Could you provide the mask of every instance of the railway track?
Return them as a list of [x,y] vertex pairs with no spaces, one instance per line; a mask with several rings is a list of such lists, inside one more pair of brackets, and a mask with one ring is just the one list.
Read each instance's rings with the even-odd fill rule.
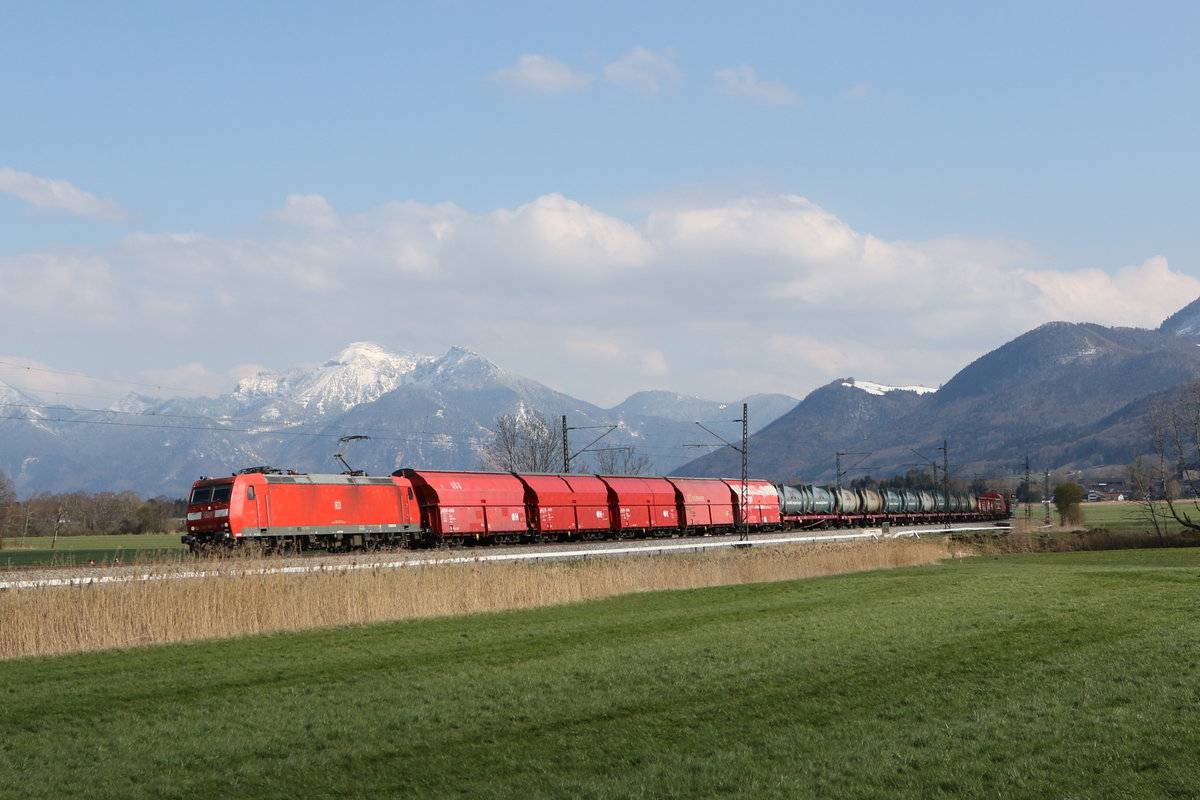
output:
[[1008,532],[1006,525],[967,525],[904,526],[890,529],[870,528],[836,532],[771,534],[756,534],[744,538],[733,535],[679,539],[626,540],[529,546],[498,546],[344,555],[317,555],[302,557],[258,559],[200,560],[192,564],[62,567],[51,569],[28,568],[0,571],[0,590],[99,585],[162,580],[186,580],[238,575],[272,575],[426,567],[457,564],[523,561],[529,562],[595,558],[630,557],[753,547],[778,546],[985,531],[995,533]]

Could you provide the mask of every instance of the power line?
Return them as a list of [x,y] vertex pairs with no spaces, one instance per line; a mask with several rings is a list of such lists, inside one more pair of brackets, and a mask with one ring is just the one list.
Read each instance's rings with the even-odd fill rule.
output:
[[[35,420],[13,415],[0,415],[0,420],[23,420],[33,422],[84,424],[205,431],[295,436],[336,437],[347,432],[362,433],[363,427],[327,426],[324,433],[262,428],[263,422],[252,418],[225,417],[217,418],[201,415],[176,414],[68,407],[72,413],[119,414],[170,419],[199,420],[209,422],[212,426],[155,425],[143,423],[71,419],[55,419]],[[200,390],[150,383],[102,377],[84,373],[32,366],[0,360],[0,367],[74,377],[126,386],[137,386],[204,396]],[[388,441],[432,442],[434,437],[473,444],[480,441],[482,437],[423,431],[417,436],[401,437],[372,434],[372,438]],[[19,387],[7,384],[12,388],[34,393],[87,397],[118,402],[127,398],[41,388]],[[644,453],[662,455],[677,455],[686,445],[665,446],[659,447],[639,445],[638,449]],[[0,403],[0,408],[23,408],[43,411],[58,410],[64,406],[8,403]],[[255,427],[251,429],[225,427],[220,424],[225,421]],[[170,397],[159,402],[167,402],[186,398]]]
[[[138,386],[155,389],[159,391],[167,390],[192,394],[203,394],[200,390],[165,385],[95,376],[84,373],[59,370],[48,368],[17,364],[0,360],[0,367],[6,367],[33,372],[37,372],[82,378],[93,381],[112,383],[129,386]],[[30,391],[46,392],[55,390],[43,389],[35,389]]]
[[[377,432],[383,429],[342,426],[326,426],[320,431],[267,427],[259,420],[244,418],[216,418],[197,415],[144,413],[114,410],[86,409],[70,409],[76,412],[102,415],[187,420],[208,423],[203,425],[171,424],[157,424],[141,421],[106,419],[34,418],[12,414],[0,415],[0,420],[24,421],[29,423],[95,425],[115,427],[224,433],[243,433],[252,435],[324,438],[339,438],[352,430],[358,433],[367,430],[373,440],[429,444],[447,441],[474,445],[483,441],[487,436],[475,436],[425,430],[407,435],[392,435]],[[57,411],[59,407],[25,404],[0,403],[0,408],[19,408],[46,411]],[[675,453],[677,448],[647,446],[639,448],[644,452],[666,455]],[[306,423],[305,426],[318,425],[322,423]]]

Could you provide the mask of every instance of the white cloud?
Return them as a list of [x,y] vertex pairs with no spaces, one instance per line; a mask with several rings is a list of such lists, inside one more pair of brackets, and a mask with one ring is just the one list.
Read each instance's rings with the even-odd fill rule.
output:
[[625,54],[621,58],[605,67],[604,74],[607,81],[613,84],[633,91],[646,97],[652,97],[676,87],[683,81],[683,72],[675,63],[675,54],[669,50],[661,53],[656,53],[642,46],[637,46]]
[[113,222],[125,222],[129,216],[120,205],[114,201],[102,199],[74,186],[67,181],[45,178],[6,167],[0,167],[0,192],[11,195],[40,208],[52,209]]
[[1035,302],[1043,317],[1072,321],[1087,321],[1116,326],[1157,327],[1167,315],[1162,309],[1177,310],[1200,295],[1200,279],[1172,271],[1165,257],[1155,256],[1138,265],[1124,266],[1112,274],[1096,268],[1067,272],[1052,270],[1019,270],[1018,275],[1038,290]]
[[500,267],[522,274],[540,272],[547,279],[571,276],[578,278],[601,277],[648,263],[654,251],[637,228],[625,222],[557,194],[549,194],[512,210],[502,209],[473,220],[463,220],[447,238],[447,252],[463,270],[472,271],[484,265],[489,269]]
[[268,215],[275,220],[300,227],[322,230],[331,230],[340,226],[340,218],[323,196],[315,194],[307,195],[293,194],[288,196],[283,207]]
[[[952,236],[926,241],[885,240],[865,233],[805,197],[786,195],[680,202],[626,220],[556,193],[513,207],[472,214],[452,204],[388,203],[361,214],[341,214],[320,196],[292,196],[273,217],[294,223],[232,238],[185,233],[134,233],[108,249],[60,248],[0,258],[0,339],[28,341],[27,331],[54,328],[44,345],[93,352],[98,373],[122,357],[138,363],[145,348],[186,355],[173,384],[207,387],[245,371],[237,365],[256,361],[278,368],[331,355],[352,340],[373,340],[420,352],[437,352],[455,342],[470,345],[501,365],[594,402],[617,402],[633,391],[654,386],[726,400],[760,390],[799,394],[846,374],[894,385],[940,385],[974,358],[1049,319],[1152,326],[1200,294],[1200,280],[1174,271],[1162,257],[1109,270],[1038,268],[1047,258],[1025,243],[995,238]],[[32,345],[28,355],[50,363],[54,358]]]
[[568,339],[564,344],[564,352],[573,359],[591,365],[609,368],[626,368],[648,377],[657,377],[667,375],[670,371],[664,354],[656,348],[647,348],[634,343],[622,342],[601,331],[593,331],[588,337]]
[[719,90],[729,96],[743,98],[761,105],[784,106],[797,104],[800,99],[798,95],[781,82],[775,81],[760,81],[753,67],[741,65],[735,68],[716,70],[714,74]]
[[519,57],[514,65],[502,68],[490,73],[488,77],[490,81],[529,92],[543,94],[561,94],[584,89],[592,82],[593,76],[575,71],[567,64],[555,58],[537,54],[526,54]]
[[[122,296],[121,277],[105,257],[94,253],[72,252],[38,252],[0,258],[0,319],[7,312],[12,320],[24,320],[23,324],[14,325],[13,336],[0,336],[9,340],[27,338],[16,334],[43,329],[48,321],[53,325],[60,321],[104,328],[119,326],[124,300]],[[0,333],[8,326],[0,322]]]
[[740,198],[729,202],[650,213],[648,227],[654,239],[664,241],[670,248],[692,253],[707,260],[734,254],[762,259],[781,266],[791,261],[817,262],[858,257],[864,245],[864,238],[831,213],[802,197],[788,196]]

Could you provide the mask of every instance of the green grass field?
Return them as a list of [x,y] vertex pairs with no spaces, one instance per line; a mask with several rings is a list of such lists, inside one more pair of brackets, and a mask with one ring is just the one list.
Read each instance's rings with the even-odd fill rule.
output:
[[141,534],[134,535],[75,536],[59,537],[51,549],[52,540],[48,537],[8,537],[5,541],[5,548],[0,550],[0,567],[15,566],[62,565],[86,565],[90,560],[110,565],[115,557],[126,563],[141,563],[176,559],[188,549],[182,545],[178,534]]
[[[1084,519],[1082,526],[1088,528],[1102,528],[1117,532],[1130,533],[1148,531],[1153,532],[1153,527],[1147,519],[1145,507],[1141,504],[1130,501],[1118,502],[1105,501],[1081,504]],[[1194,501],[1182,501],[1178,507],[1187,512],[1196,519],[1200,519],[1200,510]],[[1044,518],[1044,508],[1036,504],[1031,510],[1032,521],[1036,524]],[[1164,524],[1166,530],[1172,532],[1180,530],[1184,527],[1172,521]],[[1021,523],[1025,518],[1023,508],[1018,510],[1014,517],[1014,522]],[[1058,525],[1058,514],[1052,506],[1051,519],[1053,524]],[[1159,504],[1165,514],[1165,504]]]
[[[1140,505],[1132,502],[1098,502],[1081,504],[1084,514],[1084,524],[1088,527],[1100,527],[1116,530],[1132,529],[1143,530],[1148,527]],[[1058,519],[1055,513],[1053,518]]]
[[5,699],[0,754],[0,796],[31,798],[94,797],[583,797],[587,798],[1194,797],[1200,784],[1200,614],[1200,548],[966,558],[949,564],[804,581],[648,594],[549,609],[0,663]]

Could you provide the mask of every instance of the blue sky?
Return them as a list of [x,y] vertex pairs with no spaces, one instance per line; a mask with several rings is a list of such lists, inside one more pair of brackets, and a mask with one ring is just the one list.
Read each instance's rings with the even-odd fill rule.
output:
[[[839,376],[938,385],[973,358],[1052,318],[1150,327],[1200,294],[1197,139],[1200,7],[1190,3],[606,3],[561,1],[502,3],[3,3],[0,58],[0,360],[216,392],[255,370],[323,360],[357,339],[433,355],[456,343],[575,396],[608,405],[641,388],[666,388],[723,400],[762,390],[803,393]],[[0,381],[47,390],[53,374],[0,372]]]

